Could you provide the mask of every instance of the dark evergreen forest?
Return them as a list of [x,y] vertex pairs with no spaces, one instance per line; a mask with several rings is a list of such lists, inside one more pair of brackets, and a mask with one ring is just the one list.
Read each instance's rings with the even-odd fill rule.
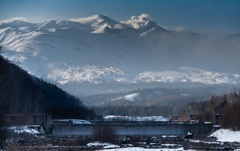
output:
[[77,98],[67,93],[59,88],[55,84],[48,83],[29,74],[18,66],[12,63],[4,58],[0,54],[0,110],[1,114],[37,114],[42,113],[50,115],[53,118],[70,118],[93,119],[95,115],[95,111],[83,105],[81,101]]

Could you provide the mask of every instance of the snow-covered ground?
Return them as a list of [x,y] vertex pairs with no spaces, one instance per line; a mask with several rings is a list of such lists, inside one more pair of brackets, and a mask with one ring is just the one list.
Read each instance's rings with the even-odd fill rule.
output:
[[212,137],[216,137],[217,139],[217,141],[224,142],[240,142],[240,131],[234,131],[227,129],[220,129],[214,132],[214,133],[209,136]]
[[6,128],[11,132],[13,132],[19,134],[23,133],[34,134],[39,134],[41,133],[37,130],[36,129],[40,126],[29,125],[26,125],[22,126],[13,126]]
[[57,122],[69,123],[76,124],[92,124],[92,123],[86,120],[78,119],[55,119],[52,121]]
[[[101,142],[97,141],[97,142],[88,143],[87,146],[90,147],[99,147],[103,148],[98,150],[101,151],[160,151],[158,150],[165,151],[185,151],[183,147],[176,147],[180,145],[174,144],[162,144],[162,148],[153,149],[149,149],[141,147],[124,147],[120,148],[120,146],[109,143]],[[131,146],[131,144],[127,144],[130,146]],[[188,151],[190,151],[189,149]],[[193,151],[192,149],[191,151]]]
[[92,142],[87,144],[88,147],[101,147],[106,149],[113,148],[119,148],[120,146],[109,143],[102,142],[98,141],[94,142]]
[[196,151],[194,150],[184,150],[184,148],[182,147],[176,149],[166,148],[149,149],[140,147],[128,147],[126,148],[109,149],[102,149],[98,151]]

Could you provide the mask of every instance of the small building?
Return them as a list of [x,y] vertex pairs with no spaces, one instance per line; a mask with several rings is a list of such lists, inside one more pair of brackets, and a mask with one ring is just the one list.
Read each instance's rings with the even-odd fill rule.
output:
[[191,114],[188,116],[172,116],[170,119],[171,122],[180,123],[188,123],[192,124],[203,123],[203,118],[201,114]]
[[52,122],[51,117],[45,114],[5,114],[3,117],[4,125],[7,126],[13,126],[30,125],[39,125],[43,127],[46,133],[50,133],[51,132]]
[[47,119],[46,114],[5,114],[3,117],[5,125],[34,125],[43,125],[41,126],[45,125]]
[[170,121],[170,122],[177,123],[184,123],[188,122],[188,117],[186,116],[179,116],[173,115],[175,116],[171,116]]
[[190,114],[188,118],[188,122],[192,124],[201,123],[203,123],[203,118],[201,114]]

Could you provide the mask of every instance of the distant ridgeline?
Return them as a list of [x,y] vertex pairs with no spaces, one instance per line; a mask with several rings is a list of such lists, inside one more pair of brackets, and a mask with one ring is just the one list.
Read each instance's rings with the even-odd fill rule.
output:
[[12,63],[5,59],[0,55],[0,114],[47,114],[55,118],[70,118],[93,119],[95,115],[94,110],[88,108],[83,105],[81,101],[77,98],[68,94],[56,86],[52,84],[46,82],[30,75],[25,71],[16,65]]

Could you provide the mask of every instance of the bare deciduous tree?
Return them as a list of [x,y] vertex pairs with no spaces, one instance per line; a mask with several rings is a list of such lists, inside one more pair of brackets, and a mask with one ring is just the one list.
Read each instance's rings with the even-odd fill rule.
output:
[[94,128],[93,135],[94,139],[98,141],[111,142],[115,142],[115,140],[117,136],[117,135],[114,128],[108,125],[99,125],[101,126],[97,126]]

